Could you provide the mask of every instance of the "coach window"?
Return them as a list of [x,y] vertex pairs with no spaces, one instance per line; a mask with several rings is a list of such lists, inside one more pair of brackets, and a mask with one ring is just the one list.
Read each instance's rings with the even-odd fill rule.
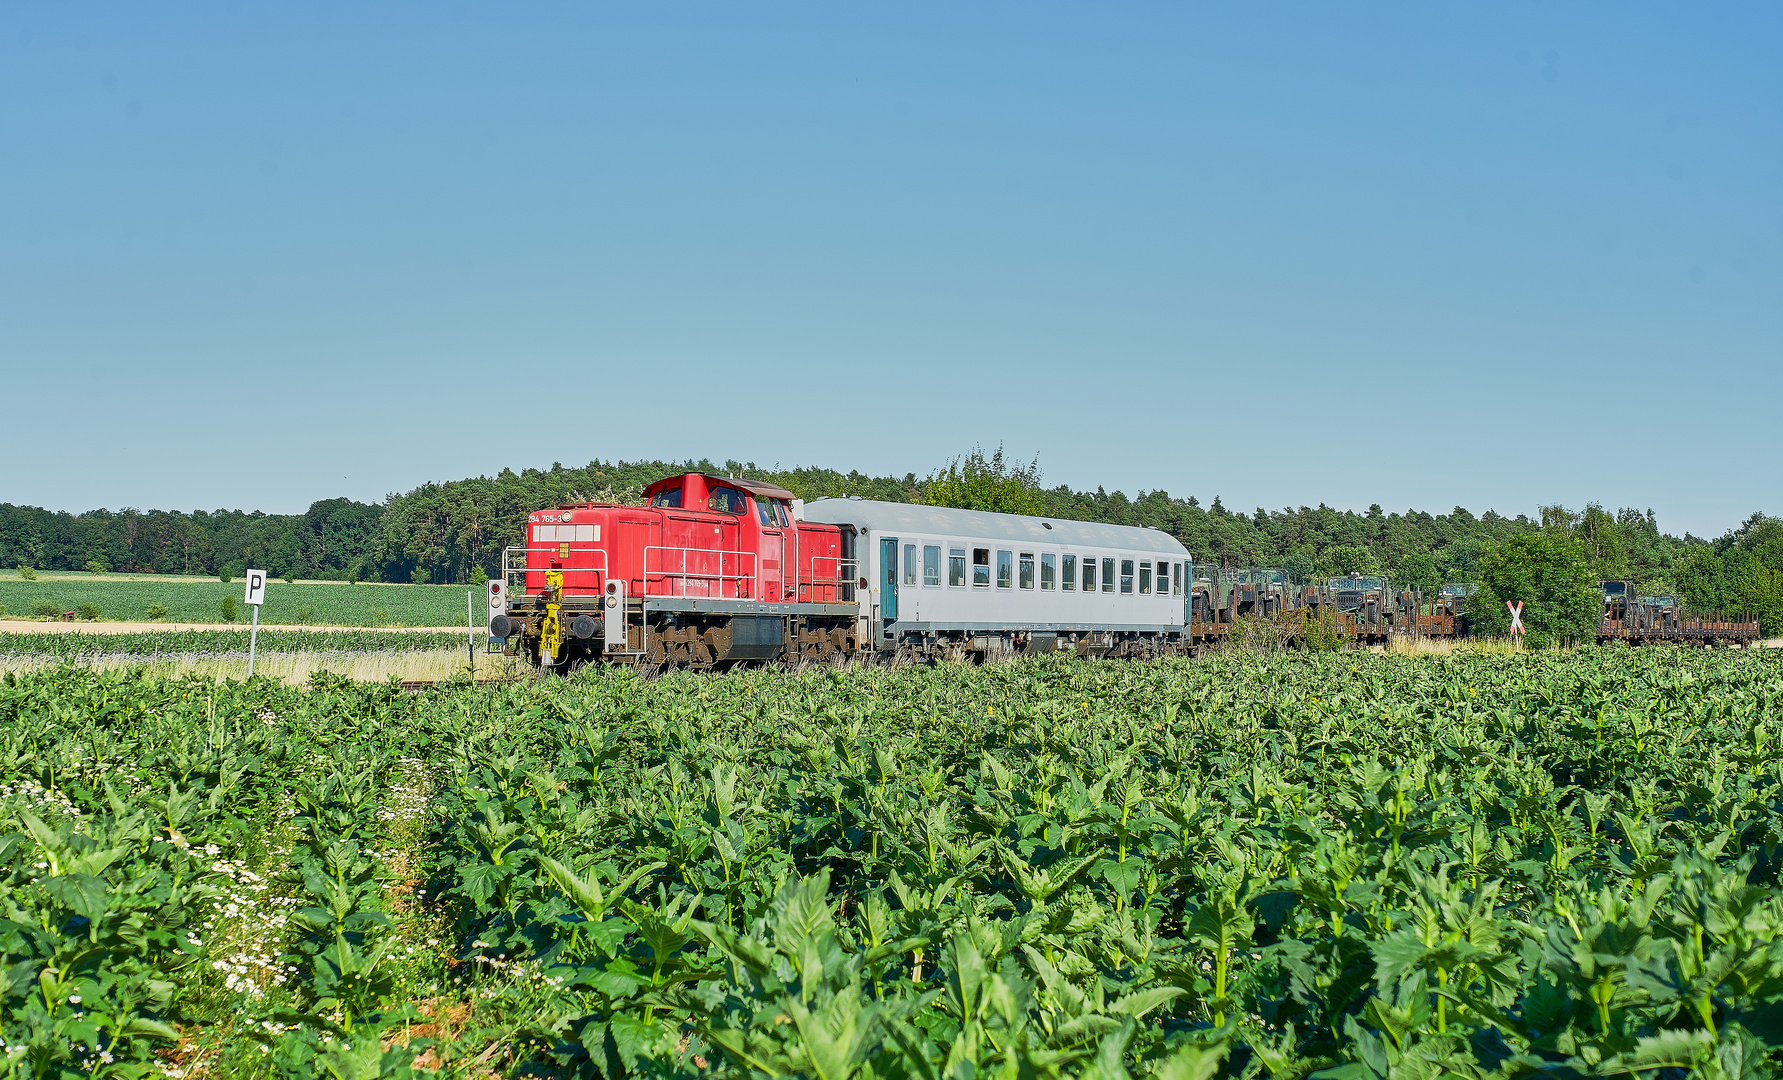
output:
[[1183,570],[1180,562],[1171,562],[1172,580],[1172,595],[1182,595]]
[[657,492],[652,498],[650,503],[651,507],[676,508],[681,508],[683,492],[681,487],[674,488]]
[[1103,592],[1113,592],[1115,588],[1115,560],[1111,558],[1102,559],[1101,587]]
[[978,587],[990,587],[990,549],[976,548],[973,551],[973,586]]
[[1013,552],[1000,550],[997,553],[997,587],[1006,589],[1013,587]]
[[913,586],[917,584],[916,572],[916,544],[906,544],[903,549],[904,553],[904,585]]
[[1035,588],[1035,563],[1033,553],[1020,553],[1018,564],[1018,582],[1021,589],[1031,590]]
[[964,549],[950,549],[949,562],[949,586],[964,587],[966,583],[966,553]]
[[1074,591],[1077,566],[1077,557],[1072,554],[1064,554],[1062,558],[1062,590],[1067,591]]
[[1093,558],[1085,558],[1083,561],[1082,590],[1087,593],[1095,592],[1097,584],[1097,561]]
[[1151,561],[1141,561],[1139,565],[1139,593],[1148,596],[1151,592],[1153,567]]
[[1120,592],[1124,594],[1131,594],[1133,590],[1133,580],[1134,564],[1132,560],[1121,560]]
[[1055,589],[1056,571],[1056,556],[1051,553],[1042,553],[1041,558],[1041,575],[1040,586],[1042,590],[1051,590]]
[[923,549],[923,585],[928,586],[939,586],[941,582],[941,559],[939,546],[931,545],[925,545]]

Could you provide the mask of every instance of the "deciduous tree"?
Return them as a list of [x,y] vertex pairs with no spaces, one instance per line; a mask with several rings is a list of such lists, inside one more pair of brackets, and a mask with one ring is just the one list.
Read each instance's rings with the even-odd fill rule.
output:
[[1595,639],[1602,604],[1599,580],[1592,573],[1589,555],[1569,529],[1553,526],[1513,537],[1489,549],[1481,559],[1481,578],[1478,591],[1467,599],[1466,608],[1473,633],[1499,637],[1509,632],[1511,617],[1506,601],[1522,601],[1527,644],[1539,648],[1558,643],[1576,643]]

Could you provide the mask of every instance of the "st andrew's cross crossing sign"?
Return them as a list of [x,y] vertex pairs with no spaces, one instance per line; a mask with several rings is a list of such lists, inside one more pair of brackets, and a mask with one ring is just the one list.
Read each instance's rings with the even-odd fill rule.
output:
[[1523,608],[1523,601],[1506,601],[1506,605],[1511,613],[1510,633],[1513,637],[1522,636],[1526,632],[1522,622],[1521,615]]

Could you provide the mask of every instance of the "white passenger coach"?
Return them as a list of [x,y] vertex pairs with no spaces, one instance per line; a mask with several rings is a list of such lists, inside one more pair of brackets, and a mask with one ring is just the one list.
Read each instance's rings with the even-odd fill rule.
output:
[[853,527],[853,553],[864,587],[858,590],[863,646],[919,658],[977,658],[1011,652],[1070,650],[1091,655],[1146,657],[1189,651],[1185,596],[1193,580],[1190,553],[1170,534],[1150,529],[848,498],[815,500],[801,509],[805,520]]

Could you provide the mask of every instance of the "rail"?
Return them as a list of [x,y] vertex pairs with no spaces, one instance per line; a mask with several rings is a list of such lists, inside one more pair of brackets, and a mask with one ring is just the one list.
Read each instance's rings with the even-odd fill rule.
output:
[[[607,552],[600,547],[571,545],[566,549],[560,544],[533,546],[508,546],[503,551],[503,582],[510,597],[530,595],[526,587],[528,574],[542,575],[549,568],[548,559],[587,561],[577,556],[598,555],[599,564],[594,566],[564,566],[557,568],[564,576],[564,591],[585,590],[592,594],[600,594],[604,588],[604,580],[608,575]],[[531,553],[547,554],[547,566],[528,566]],[[592,575],[586,584],[578,575]]]
[[[755,568],[756,552],[718,549],[699,549],[653,545],[645,547],[644,597],[752,598],[758,592],[758,575]],[[697,556],[699,565],[689,568],[689,556]],[[670,560],[678,555],[679,569],[671,569]],[[744,572],[744,559],[750,560],[748,573]],[[656,553],[656,566],[652,567],[652,552]]]

